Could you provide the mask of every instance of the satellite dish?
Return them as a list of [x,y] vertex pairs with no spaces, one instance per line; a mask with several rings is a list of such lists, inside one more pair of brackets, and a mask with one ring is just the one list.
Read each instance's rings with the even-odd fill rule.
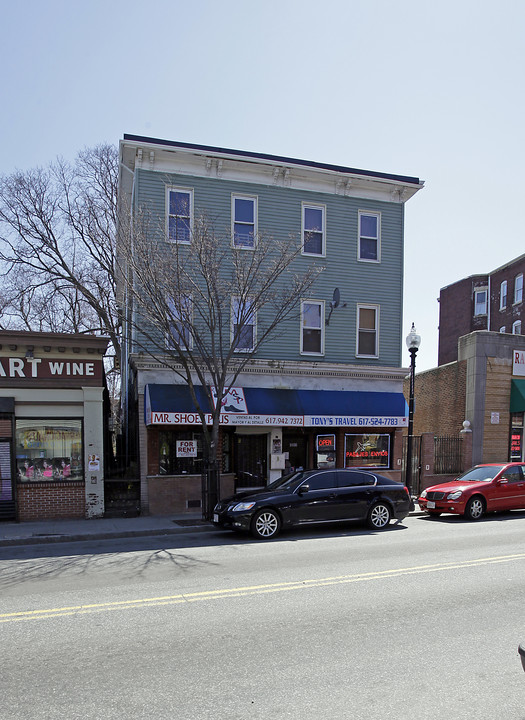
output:
[[339,305],[340,301],[340,293],[339,288],[335,288],[333,295],[332,307],[336,309]]

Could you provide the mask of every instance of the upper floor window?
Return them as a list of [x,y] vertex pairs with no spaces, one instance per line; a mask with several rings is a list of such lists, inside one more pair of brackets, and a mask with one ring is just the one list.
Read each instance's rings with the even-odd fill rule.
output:
[[169,329],[166,339],[166,344],[168,348],[172,348],[176,345],[183,349],[190,350],[192,347],[192,335],[191,331],[193,310],[191,298],[187,297],[182,299],[177,303],[170,298],[168,304],[170,314],[169,321]]
[[378,357],[378,326],[379,306],[362,305],[357,307],[357,355],[367,357]]
[[514,290],[514,303],[518,303],[522,302],[523,296],[523,274],[518,274],[515,279]]
[[508,285],[507,280],[505,280],[501,282],[500,291],[500,310],[502,310],[506,308],[507,304],[507,289]]
[[255,313],[252,308],[252,304],[248,298],[243,301],[239,298],[232,298],[232,325],[231,329],[232,335],[232,341],[235,351],[240,352],[251,352],[255,346]]
[[303,204],[302,209],[302,230],[303,246],[302,250],[303,254],[324,256],[325,252],[325,207],[321,205],[311,205]]
[[505,326],[501,326],[499,330],[500,335],[501,334],[504,334],[506,332],[506,328]]
[[476,290],[474,298],[474,316],[487,315],[487,296],[488,294],[486,289],[482,290]]
[[301,353],[320,355],[324,353],[324,301],[319,301],[309,300],[302,302],[301,308]]
[[380,260],[380,213],[372,213],[359,211],[359,231],[358,260],[377,262]]
[[521,320],[517,320],[519,321],[515,321],[512,326],[512,334],[521,334]]
[[191,241],[191,237],[193,217],[193,191],[188,189],[178,188],[167,188],[168,224],[168,239],[175,242],[189,244]]
[[232,197],[232,227],[233,243],[234,247],[252,249],[255,247],[255,240],[257,232],[257,197],[239,196],[232,196]]

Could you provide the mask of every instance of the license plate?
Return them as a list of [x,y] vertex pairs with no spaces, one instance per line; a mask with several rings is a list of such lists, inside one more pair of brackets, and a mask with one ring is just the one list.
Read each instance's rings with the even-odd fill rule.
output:
[[434,501],[428,501],[427,504],[427,508],[432,509],[433,509],[437,506],[436,505]]
[[214,513],[213,516],[213,522],[217,523],[219,522],[219,518],[218,514]]

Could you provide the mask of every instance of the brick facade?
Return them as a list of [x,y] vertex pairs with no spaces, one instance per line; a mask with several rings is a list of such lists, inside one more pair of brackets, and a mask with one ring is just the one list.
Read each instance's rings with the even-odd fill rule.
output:
[[86,517],[85,482],[45,483],[18,483],[17,491],[18,520],[23,522],[52,519],[73,519]]
[[[438,365],[443,365],[458,360],[458,339],[475,331],[486,330],[496,332],[513,333],[513,322],[520,320],[522,324],[521,334],[525,333],[525,306],[523,300],[523,290],[521,300],[515,301],[516,278],[525,276],[525,254],[487,274],[468,277],[441,289],[439,300],[439,332]],[[475,315],[474,300],[475,290],[486,289],[488,300],[486,314]],[[506,301],[502,301],[501,295],[502,285],[506,281]]]
[[[467,365],[466,361],[447,364],[416,375],[415,384],[414,434],[433,433],[441,435],[455,435],[462,429],[462,424],[465,419],[465,404],[467,373]],[[404,388],[405,398],[409,399],[409,381],[405,379]]]

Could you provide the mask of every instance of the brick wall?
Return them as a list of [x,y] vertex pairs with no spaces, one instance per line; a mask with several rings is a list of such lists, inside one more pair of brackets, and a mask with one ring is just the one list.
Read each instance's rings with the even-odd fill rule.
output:
[[[163,515],[175,513],[194,513],[201,511],[201,506],[188,507],[188,502],[196,503],[201,501],[202,484],[201,475],[187,475],[183,476],[155,476],[147,478],[149,502],[149,515]],[[221,478],[221,497],[226,497],[234,493],[234,474],[223,474]]]
[[44,482],[40,483],[17,483],[17,492],[18,520],[23,522],[53,519],[73,519],[86,517],[85,494],[85,486],[84,482],[51,483]]
[[[462,428],[462,424],[465,419],[465,410],[467,362],[461,361],[438,367],[416,375],[415,386],[414,434],[418,435],[428,432],[437,435],[456,435]],[[404,381],[404,393],[408,403],[409,395],[409,380]]]
[[[458,357],[458,350],[457,346],[458,338],[469,333],[475,329],[486,329],[487,317],[483,316],[484,325],[474,326],[473,307],[473,289],[487,283],[487,276],[473,276],[459,281],[440,290],[439,303],[439,332],[438,365],[444,364],[456,361]],[[481,318],[477,318],[476,322],[481,322]]]

